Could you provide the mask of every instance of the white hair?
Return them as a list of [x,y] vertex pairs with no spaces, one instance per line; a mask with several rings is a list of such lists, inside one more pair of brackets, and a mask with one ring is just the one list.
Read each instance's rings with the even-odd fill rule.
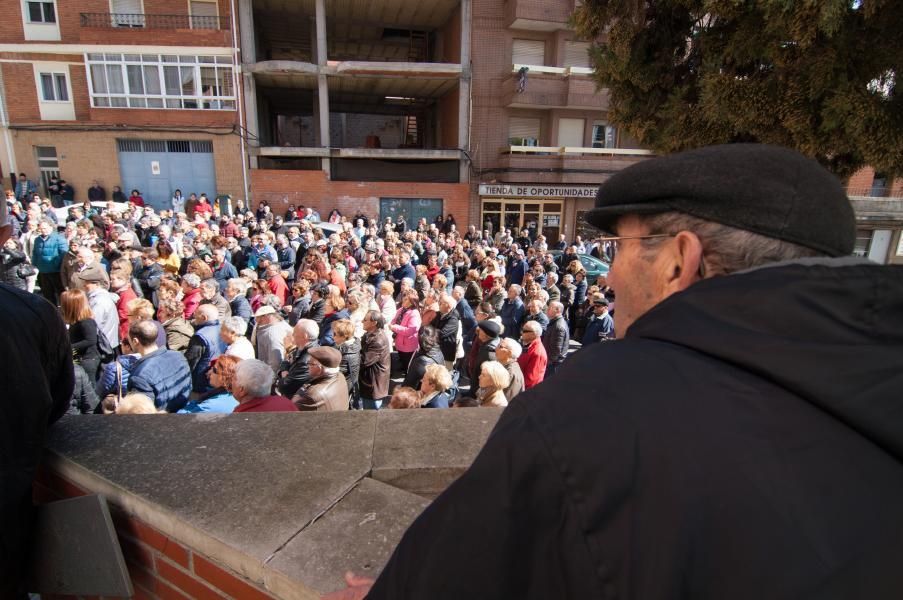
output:
[[522,347],[517,341],[512,338],[504,338],[499,342],[499,346],[503,346],[510,352],[512,359],[516,361],[522,353]]
[[193,273],[186,273],[181,280],[193,289],[199,288],[201,281],[200,277],[197,274]]
[[295,328],[305,333],[305,337],[309,340],[316,340],[319,336],[319,327],[315,321],[308,319],[301,319],[296,323]]
[[537,335],[541,335],[542,328],[539,322],[531,320],[524,323],[521,330],[528,330],[532,332]]
[[244,295],[247,291],[249,285],[247,281],[241,278],[232,278],[228,280],[227,284],[231,287],[238,291],[238,293]]
[[241,317],[235,316],[230,316],[223,319],[221,326],[223,328],[235,335],[240,336],[244,335],[247,330],[247,323]]
[[244,388],[246,394],[252,397],[260,397],[269,395],[271,390],[275,375],[271,367],[267,363],[255,359],[241,360],[235,367],[233,384],[233,388],[240,387]]

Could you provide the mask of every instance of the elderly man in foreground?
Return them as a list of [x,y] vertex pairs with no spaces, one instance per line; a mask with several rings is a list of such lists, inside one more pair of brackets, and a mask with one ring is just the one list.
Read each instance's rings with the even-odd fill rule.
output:
[[[411,526],[367,597],[374,599],[431,598],[731,598],[903,598],[903,349],[903,266],[881,266],[853,257],[855,217],[839,181],[815,162],[785,148],[746,144],[710,147],[646,161],[619,172],[601,186],[589,222],[615,234],[616,253],[608,281],[617,293],[616,341],[592,345],[563,364],[548,381],[526,391],[506,409],[477,459]],[[367,586],[352,578],[353,588],[362,592]],[[449,557],[468,557],[449,568]]]

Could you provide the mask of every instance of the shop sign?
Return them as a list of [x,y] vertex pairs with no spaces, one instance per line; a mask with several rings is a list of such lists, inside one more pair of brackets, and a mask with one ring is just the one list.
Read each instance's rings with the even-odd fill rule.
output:
[[537,185],[504,185],[480,184],[479,191],[480,196],[496,196],[538,198],[595,198],[598,188],[597,186],[559,186]]

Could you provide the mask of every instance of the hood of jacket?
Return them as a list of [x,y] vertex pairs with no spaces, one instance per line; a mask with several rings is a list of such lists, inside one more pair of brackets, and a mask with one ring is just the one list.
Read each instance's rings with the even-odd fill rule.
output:
[[903,266],[884,266],[853,258],[811,259],[781,263],[700,282],[668,298],[637,320],[625,335],[626,339],[644,338],[680,345],[749,371],[777,385],[835,418],[903,461],[903,405],[900,401],[900,391],[903,387]]

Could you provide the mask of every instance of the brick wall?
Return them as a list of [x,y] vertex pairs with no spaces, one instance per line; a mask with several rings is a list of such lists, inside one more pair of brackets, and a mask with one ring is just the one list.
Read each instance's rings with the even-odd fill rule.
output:
[[459,228],[464,229],[459,220],[469,212],[470,185],[464,184],[369,182],[341,182],[328,180],[323,171],[292,171],[253,169],[251,173],[251,180],[253,203],[255,207],[264,199],[268,202],[276,214],[282,214],[290,204],[314,207],[324,218],[333,208],[337,208],[343,215],[350,216],[360,211],[369,216],[379,216],[379,197],[406,198],[442,198],[444,212],[454,214],[459,221]]
[[[110,13],[109,0],[82,0],[78,2],[57,2],[57,20],[59,24],[61,43],[133,44],[197,46],[230,46],[232,37],[230,30],[109,28],[89,28],[81,26],[80,13]],[[0,8],[7,17],[0,22],[0,42],[5,43],[16,43],[25,41],[22,17],[22,3],[17,0],[1,0]],[[144,14],[188,15],[188,3],[184,0],[144,0]],[[218,0],[220,17],[230,18],[230,4],[228,0]]]
[[[190,598],[205,599],[268,600],[274,597],[255,584],[206,556],[180,543],[139,519],[125,513],[120,507],[110,505],[111,514],[137,599],[181,600]],[[48,469],[40,469],[33,488],[34,501],[39,504],[86,495],[86,491]],[[42,595],[43,600],[71,597]]]

